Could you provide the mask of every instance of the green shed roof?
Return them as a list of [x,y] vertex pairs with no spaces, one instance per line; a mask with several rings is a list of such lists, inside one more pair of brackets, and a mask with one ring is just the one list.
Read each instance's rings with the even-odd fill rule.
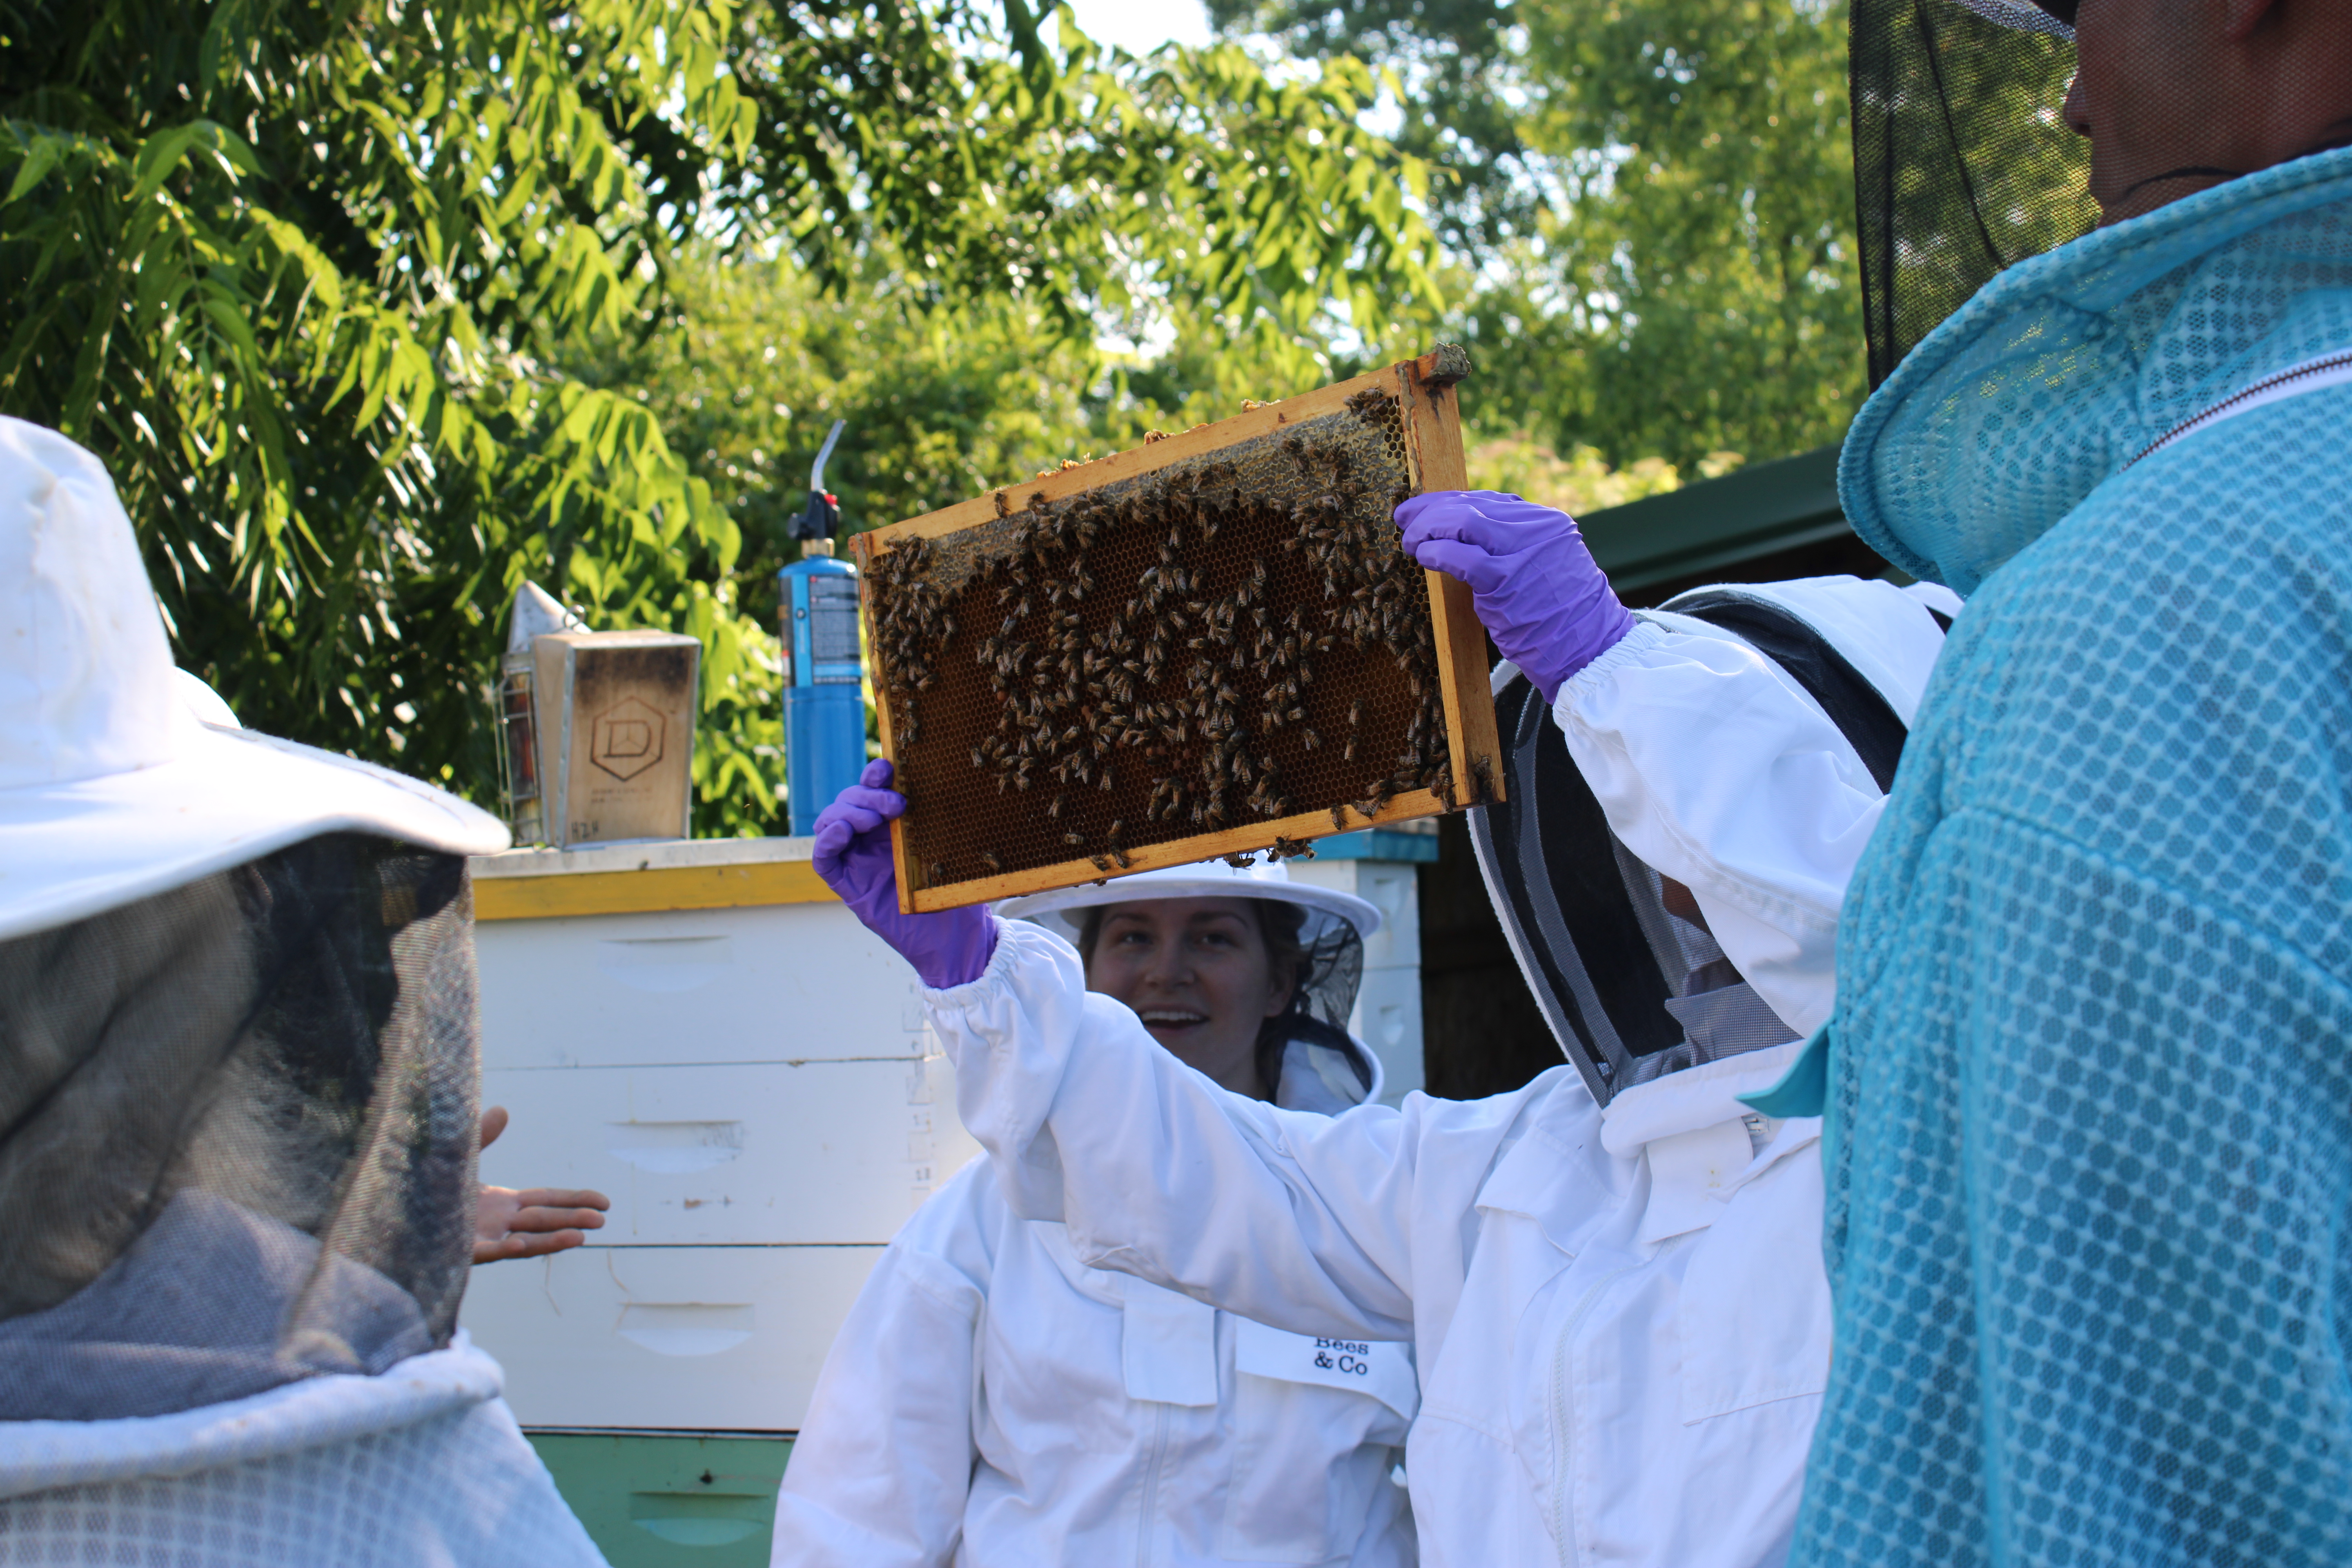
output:
[[1853,538],[1836,491],[1837,447],[1830,447],[1741,469],[1727,476],[1586,515],[1579,521],[1596,559],[1620,593],[1633,595],[1655,584],[1696,580],[1746,578],[1752,564],[1801,549]]

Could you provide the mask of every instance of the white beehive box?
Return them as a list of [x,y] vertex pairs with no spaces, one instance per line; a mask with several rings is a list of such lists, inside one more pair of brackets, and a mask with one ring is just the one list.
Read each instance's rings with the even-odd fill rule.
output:
[[935,1186],[978,1151],[955,1119],[951,1076],[929,1037],[914,976],[815,879],[805,840],[764,839],[514,852],[474,862],[486,1101],[512,1112],[510,1130],[483,1155],[483,1180],[503,1185],[595,1186],[614,1199],[607,1225],[577,1252],[478,1268],[461,1314],[466,1328],[507,1367],[509,1400],[527,1426],[787,1431],[799,1426],[822,1358],[881,1247]]

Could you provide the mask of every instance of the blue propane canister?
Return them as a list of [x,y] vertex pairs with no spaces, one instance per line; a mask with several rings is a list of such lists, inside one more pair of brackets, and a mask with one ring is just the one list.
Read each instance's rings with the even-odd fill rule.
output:
[[787,801],[791,833],[801,837],[813,833],[816,815],[844,789],[856,783],[866,761],[866,716],[861,689],[858,583],[856,566],[846,562],[813,555],[778,572],[780,632],[785,666],[785,731]]

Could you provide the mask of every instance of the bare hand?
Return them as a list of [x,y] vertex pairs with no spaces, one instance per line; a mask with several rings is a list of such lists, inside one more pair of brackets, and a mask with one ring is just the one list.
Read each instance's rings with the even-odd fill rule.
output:
[[[512,1189],[485,1184],[478,1196],[473,1262],[478,1265],[506,1259],[541,1256],[582,1246],[587,1230],[601,1228],[610,1199],[596,1190]],[[504,1131],[509,1118],[503,1107],[491,1107],[483,1114],[480,1144],[486,1148]]]

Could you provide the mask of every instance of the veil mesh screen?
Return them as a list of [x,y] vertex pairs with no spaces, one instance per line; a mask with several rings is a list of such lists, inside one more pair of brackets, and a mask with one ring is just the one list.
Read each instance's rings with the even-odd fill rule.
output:
[[355,835],[328,836],[79,922],[0,944],[0,1419],[90,1419],[161,1415],[234,1399],[320,1373],[373,1373],[449,1341],[469,1265],[478,1114],[477,1017],[469,895],[462,859]]
[[2017,0],[1853,0],[1850,68],[1859,236],[1871,384],[1883,383],[1906,353],[2000,269],[2087,233],[2100,215],[2088,193],[2089,143],[2066,125],[2060,110],[2074,69],[2074,47],[2042,13]]

